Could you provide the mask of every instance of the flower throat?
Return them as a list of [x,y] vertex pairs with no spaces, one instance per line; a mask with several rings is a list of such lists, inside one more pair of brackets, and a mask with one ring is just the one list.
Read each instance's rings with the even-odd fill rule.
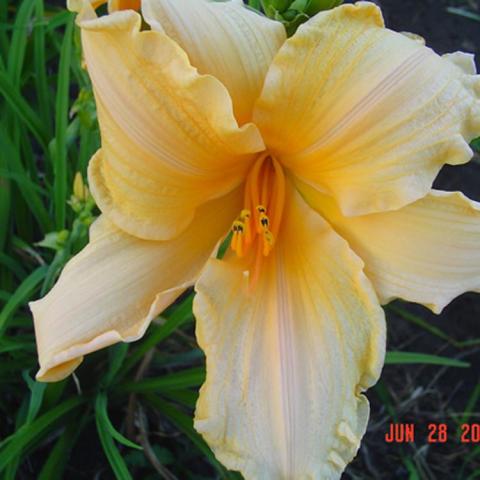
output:
[[285,200],[285,177],[281,166],[277,160],[267,153],[261,155],[256,161],[248,174],[245,185],[244,202],[244,208],[237,219],[233,221],[231,247],[240,258],[254,248],[259,263],[262,256],[268,256],[274,246],[279,231]]

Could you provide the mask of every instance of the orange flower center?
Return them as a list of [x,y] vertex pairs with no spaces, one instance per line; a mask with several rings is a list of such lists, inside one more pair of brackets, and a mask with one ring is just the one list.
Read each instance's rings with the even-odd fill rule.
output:
[[256,161],[252,167],[246,179],[244,198],[244,208],[237,219],[233,222],[231,247],[241,258],[252,249],[255,249],[258,264],[263,256],[267,257],[273,248],[279,231],[285,200],[285,176],[282,168],[278,161],[267,153],[263,153]]

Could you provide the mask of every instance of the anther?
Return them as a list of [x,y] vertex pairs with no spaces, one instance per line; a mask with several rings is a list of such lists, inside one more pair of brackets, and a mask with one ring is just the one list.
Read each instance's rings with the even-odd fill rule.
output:
[[274,237],[271,231],[267,230],[264,232],[263,239],[263,255],[266,256],[269,254],[273,246],[274,242]]
[[232,235],[231,246],[232,250],[240,257],[253,252],[255,260],[254,261],[252,281],[254,283],[262,262],[262,257],[268,256],[274,247],[279,231],[284,202],[285,190],[285,182],[284,175],[281,165],[266,152],[257,159],[247,176],[244,193],[244,205],[239,215],[232,224]]
[[243,209],[240,214],[240,218],[245,221],[245,220],[249,220],[251,216],[251,214],[250,210],[246,209]]
[[238,220],[237,220],[233,222],[233,224],[232,228],[233,232],[243,233],[245,226],[245,225],[242,221]]

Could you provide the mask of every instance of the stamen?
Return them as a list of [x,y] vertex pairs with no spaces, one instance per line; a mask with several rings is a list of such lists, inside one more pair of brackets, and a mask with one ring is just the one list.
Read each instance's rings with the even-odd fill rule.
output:
[[263,154],[257,160],[248,174],[245,186],[244,207],[239,216],[233,223],[232,228],[233,235],[230,247],[241,257],[248,253],[253,246],[255,251],[254,274],[252,278],[257,278],[259,269],[262,262],[262,257],[267,257],[273,249],[279,231],[285,200],[285,179],[283,170],[277,160],[267,154]]
[[268,230],[269,224],[269,219],[267,215],[262,213],[260,216],[260,224],[263,228],[264,230]]

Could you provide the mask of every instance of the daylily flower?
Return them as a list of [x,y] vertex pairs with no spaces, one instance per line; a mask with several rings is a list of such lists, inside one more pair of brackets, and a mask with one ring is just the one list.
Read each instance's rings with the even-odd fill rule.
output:
[[[140,339],[151,320],[194,283],[197,340],[206,354],[207,377],[197,405],[194,424],[223,464],[250,479],[337,479],[357,450],[368,420],[368,401],[362,393],[377,381],[384,361],[385,323],[381,304],[397,297],[421,303],[438,312],[461,292],[480,289],[480,205],[460,194],[431,190],[433,180],[443,164],[463,164],[473,156],[468,142],[480,132],[480,85],[471,56],[460,53],[441,57],[416,40],[384,28],[381,12],[374,4],[365,2],[342,6],[313,17],[286,41],[283,26],[243,7],[240,1],[217,3],[183,0],[142,0],[142,15],[152,30],[141,31],[141,15],[133,10],[115,11],[99,19],[88,1],[76,2],[86,64],[93,83],[103,144],[89,164],[89,185],[102,214],[92,227],[90,244],[68,263],[55,287],[45,298],[32,304],[40,362],[39,381],[56,381],[68,376],[82,361],[84,355],[117,342]],[[211,254],[230,229],[233,233],[230,251],[221,261]]]

